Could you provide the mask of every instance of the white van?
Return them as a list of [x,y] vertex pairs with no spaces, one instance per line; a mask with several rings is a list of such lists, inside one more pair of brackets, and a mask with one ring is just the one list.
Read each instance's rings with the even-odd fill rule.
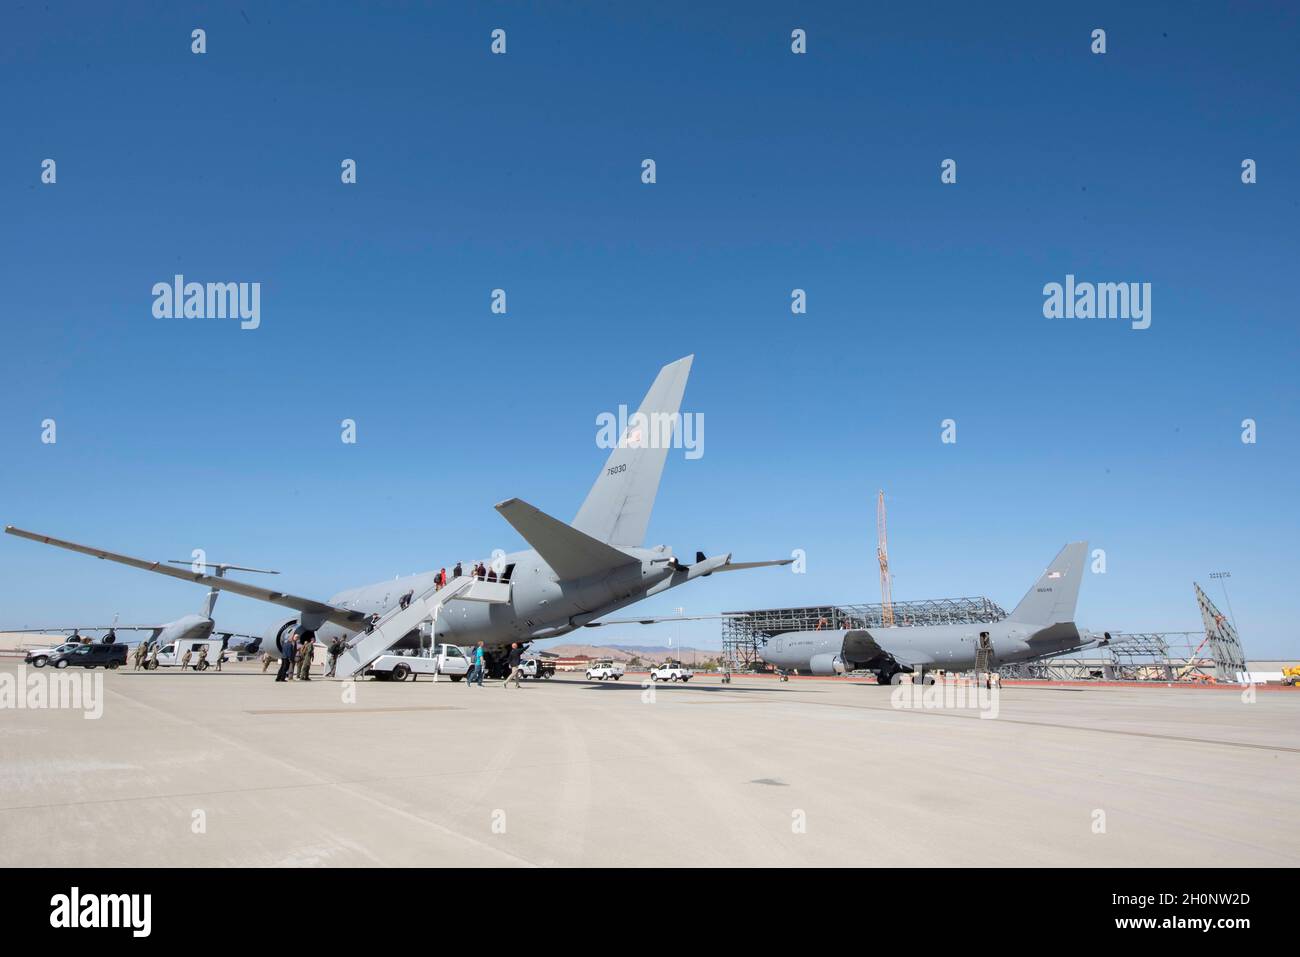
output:
[[[191,654],[188,665],[198,670],[204,670],[215,665],[218,659],[223,653],[223,641],[219,638],[210,638],[206,639],[184,639],[168,644],[159,650],[156,661],[151,654],[146,659],[145,666],[148,671],[161,667],[180,667],[185,651],[189,650]],[[201,650],[205,645],[208,649],[208,656],[201,668],[199,661]]]

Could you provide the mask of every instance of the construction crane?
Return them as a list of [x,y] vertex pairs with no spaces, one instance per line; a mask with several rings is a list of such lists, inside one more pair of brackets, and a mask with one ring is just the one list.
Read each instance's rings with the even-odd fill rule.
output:
[[879,564],[882,599],[882,624],[886,627],[891,627],[894,623],[890,577],[887,552],[886,510],[883,490],[878,490],[877,515],[877,526],[878,536],[877,555]]

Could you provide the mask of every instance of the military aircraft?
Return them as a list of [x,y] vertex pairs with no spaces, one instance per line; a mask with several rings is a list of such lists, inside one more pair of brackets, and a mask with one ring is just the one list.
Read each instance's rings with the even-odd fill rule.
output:
[[[67,627],[51,627],[38,629],[18,628],[0,630],[34,634],[68,634],[68,641],[81,641],[85,632],[103,632],[98,641],[110,643],[118,641],[118,632],[149,632],[141,641],[148,647],[156,643],[161,647],[181,640],[205,640],[215,635],[223,640],[223,648],[229,647],[232,639],[242,639],[241,645],[261,640],[259,636],[218,629],[212,614],[220,591],[214,588],[209,590],[201,612],[183,616],[175,620],[160,624],[142,625],[122,625],[115,620],[109,625],[83,625]],[[277,572],[222,563],[203,563],[220,577],[232,570],[268,574],[279,574]],[[187,565],[197,568],[201,567],[192,561],[170,560],[170,564]]]
[[792,559],[732,564],[730,554],[681,563],[667,545],[643,546],[671,439],[681,425],[679,408],[694,357],[689,355],[663,367],[609,455],[572,524],[565,523],[514,497],[494,507],[533,548],[497,557],[491,582],[458,578],[439,588],[435,571],[349,589],[322,601],[268,589],[193,568],[181,569],[8,526],[10,534],[294,609],[296,616],[275,622],[262,635],[260,649],[278,657],[294,628],[311,629],[324,644],[342,636],[355,651],[357,671],[368,662],[359,660],[415,640],[466,646],[483,640],[491,669],[498,673],[505,646],[566,634],[616,610],[713,573],[790,564]]
[[915,672],[923,680],[927,669],[963,670],[975,667],[983,650],[985,667],[1045,657],[1110,642],[1110,633],[1096,634],[1076,627],[1073,618],[1087,555],[1086,541],[1066,545],[1007,618],[993,623],[983,623],[831,629],[791,632],[771,636],[757,649],[761,658],[783,671],[795,670],[816,675],[840,674],[857,669],[874,670],[880,684],[888,684],[901,672]]

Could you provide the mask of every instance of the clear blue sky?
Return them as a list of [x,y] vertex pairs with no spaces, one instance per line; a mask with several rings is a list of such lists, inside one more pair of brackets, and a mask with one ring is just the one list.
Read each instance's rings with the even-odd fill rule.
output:
[[[1297,350],[1299,16],[1284,4],[1051,4],[743,5],[486,5],[378,4],[376,11],[249,1],[242,4],[12,4],[0,42],[0,224],[5,300],[0,418],[0,520],[151,558],[207,557],[283,570],[278,585],[310,596],[522,545],[491,505],[513,495],[570,519],[605,457],[595,444],[595,415],[637,402],[662,363],[696,353],[685,409],[705,415],[704,458],[671,457],[650,532],[652,542],[757,560],[807,550],[808,574],[762,571],[714,577],[642,608],[695,612],[809,602],[878,600],[873,494],[887,489],[896,598],[986,593],[1010,608],[1064,542],[1084,537],[1108,553],[1108,572],[1084,580],[1080,623],[1119,630],[1198,629],[1191,582],[1228,569],[1232,604],[1250,656],[1298,655]],[[200,607],[202,589],[4,537],[0,542],[0,626],[167,619]],[[192,280],[262,282],[262,327],[152,318],[150,287],[179,271]],[[1152,283],[1153,327],[1042,318],[1042,286],[1065,277]],[[230,595],[217,606],[223,626],[258,630],[278,613]],[[671,632],[640,628],[582,635],[663,644]],[[677,640],[717,645],[716,622],[676,633]],[[793,287],[808,290],[809,314],[790,315]],[[508,291],[508,316],[488,312],[494,287]],[[494,27],[507,29],[508,55],[488,53]],[[790,53],[791,28],[808,30],[809,53]],[[958,160],[958,184],[940,185],[940,161]],[[941,419],[958,421],[957,445],[940,444]],[[1092,28],[1107,29],[1108,53],[1089,53]],[[340,184],[342,159],[358,160],[358,184]],[[358,421],[357,445],[339,442],[341,419]],[[38,183],[44,158],[57,159],[57,185]],[[1240,162],[1256,159],[1260,182],[1242,186]],[[208,53],[190,53],[192,28],[207,29]],[[1258,420],[1258,444],[1239,441],[1244,417]],[[44,418],[58,421],[57,445],[40,443]],[[656,185],[639,182],[645,157],[658,164]]]

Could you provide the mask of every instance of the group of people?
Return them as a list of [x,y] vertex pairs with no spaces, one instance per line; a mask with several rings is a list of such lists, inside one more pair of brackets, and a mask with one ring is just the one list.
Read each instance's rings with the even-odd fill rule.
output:
[[[160,643],[147,641],[138,642],[132,655],[133,670],[151,670],[157,668]],[[209,644],[205,641],[200,648],[197,660],[194,659],[192,648],[187,647],[181,656],[180,666],[182,671],[192,667],[197,671],[205,670],[209,663]],[[221,671],[225,653],[219,651],[211,663],[215,671]]]
[[[314,630],[298,628],[282,642],[280,664],[276,678],[277,682],[294,680],[311,681],[311,670],[318,644]],[[338,657],[347,649],[347,641],[340,635],[325,647],[327,666],[324,677],[334,677]],[[268,651],[262,655],[263,674],[267,671],[274,658]]]
[[[480,561],[475,563],[470,573],[472,577],[481,580],[495,582],[500,580],[505,581],[504,572],[500,577],[495,569]],[[439,589],[444,587],[451,581],[464,575],[464,568],[461,562],[457,562],[449,576],[446,567],[441,568],[435,575],[435,587]]]
[[[483,641],[480,640],[473,650],[469,670],[466,676],[466,688],[476,684],[483,688],[483,681],[486,671],[486,665]],[[512,680],[517,688],[521,687],[522,667],[522,650],[517,642],[513,642],[510,647],[506,661],[509,671],[502,687],[507,687]]]
[[132,657],[133,663],[133,670],[148,670],[157,665],[157,659],[159,648],[155,642],[151,647],[149,641],[142,641],[137,644]]
[[[496,570],[482,562],[476,562],[470,573],[473,578],[489,582],[506,581],[504,572],[499,576]],[[449,582],[464,575],[463,563],[457,562],[449,576],[445,566],[435,573],[434,586],[436,591],[448,586]],[[414,588],[399,596],[398,605],[399,610],[404,610],[409,607],[414,598]],[[382,616],[378,611],[370,615],[367,621],[366,632],[373,631]]]

